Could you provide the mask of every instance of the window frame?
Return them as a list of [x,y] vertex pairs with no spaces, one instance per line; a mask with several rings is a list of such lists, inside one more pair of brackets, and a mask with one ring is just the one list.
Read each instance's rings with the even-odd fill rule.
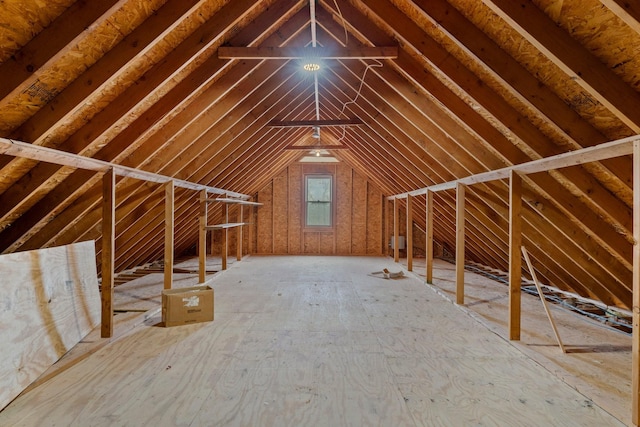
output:
[[[335,179],[333,174],[327,173],[305,173],[303,181],[304,185],[302,193],[303,211],[303,215],[302,224],[305,231],[330,231],[334,230],[335,224],[335,192]],[[308,198],[308,182],[310,178],[313,179],[330,179],[330,202],[329,200],[330,208],[329,207],[330,213],[329,217],[330,221],[330,225],[309,225],[307,215],[309,201]]]

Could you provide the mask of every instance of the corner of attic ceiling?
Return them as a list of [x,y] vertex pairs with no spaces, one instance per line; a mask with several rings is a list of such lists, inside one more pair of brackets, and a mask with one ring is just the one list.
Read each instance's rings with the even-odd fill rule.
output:
[[[317,93],[288,60],[218,58],[218,47],[301,47],[310,44],[309,3],[296,1],[121,1],[114,7],[90,7],[83,2],[27,0],[0,4],[0,134],[5,148],[12,144],[9,139],[140,170],[271,200],[270,208],[258,210],[255,252],[302,253],[309,251],[363,254],[386,253],[388,246],[383,224],[389,216],[387,197],[636,135],[640,130],[640,26],[636,10],[615,7],[614,2],[537,0],[526,3],[526,17],[508,0],[360,1],[338,2],[323,0],[315,2],[318,45],[349,50],[386,46],[399,46],[397,58],[380,60],[382,67],[373,66],[373,59],[331,58],[325,74],[318,74]],[[543,283],[624,309],[632,306],[633,227],[632,158],[627,155],[524,177],[522,200],[523,242]],[[4,148],[0,161],[0,251],[5,254],[95,239],[99,261],[102,235],[102,173],[7,154]],[[121,176],[116,183],[115,270],[125,270],[163,257],[164,189],[159,185]],[[503,271],[509,270],[509,188],[504,180],[467,186],[465,259]],[[356,216],[338,211],[335,235],[306,234],[300,224],[300,184],[305,171],[333,172],[341,200]],[[344,143],[349,149],[329,151],[339,163],[300,163],[301,152],[286,147],[301,144],[310,129],[269,127],[273,120],[359,119],[362,125],[322,129],[326,144]],[[197,240],[198,195],[187,189],[176,189],[175,254],[191,250]],[[437,246],[456,250],[455,193],[449,190],[434,194],[434,236]],[[420,195],[412,204],[414,226],[425,230],[425,199]],[[279,227],[261,235],[269,221]],[[272,201],[288,200],[288,208]]]

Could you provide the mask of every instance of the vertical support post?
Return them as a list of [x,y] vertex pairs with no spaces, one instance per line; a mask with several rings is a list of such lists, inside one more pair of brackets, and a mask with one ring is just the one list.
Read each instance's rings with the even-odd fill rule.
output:
[[406,226],[407,228],[406,233],[407,237],[406,240],[407,262],[407,267],[408,271],[412,271],[413,263],[413,235],[412,231],[413,227],[413,195],[407,195],[406,222]]
[[456,187],[456,303],[461,305],[464,304],[464,279],[465,257],[465,195],[466,185],[457,182]]
[[[237,239],[236,246],[236,257],[237,261],[242,261],[243,234],[243,230],[244,226],[241,225],[237,227],[236,241]],[[243,222],[243,206],[241,203],[238,208],[238,222],[242,224]]]
[[204,283],[206,275],[206,260],[207,250],[206,246],[207,206],[207,191],[201,189],[199,199],[199,238],[198,242],[199,264],[199,283]]
[[426,208],[425,206],[426,214],[426,243],[425,247],[426,257],[426,283],[433,284],[433,192],[427,189],[426,196]]
[[634,244],[633,246],[632,301],[633,316],[632,321],[633,326],[632,333],[632,421],[635,426],[640,425],[640,141],[636,140],[633,144],[633,231]]
[[255,249],[253,245],[254,237],[253,239],[254,233],[254,225],[257,221],[255,221],[255,210],[254,206],[249,206],[248,219],[248,244],[247,251],[250,255]]
[[115,256],[115,174],[113,168],[109,168],[103,177],[103,198],[102,221],[102,240],[101,263],[102,282],[101,285],[101,338],[109,338],[113,336],[113,299]]
[[522,241],[521,233],[522,227],[521,215],[522,205],[522,178],[516,171],[510,171],[509,198],[509,319],[508,323],[509,335],[509,340],[520,340],[521,326],[521,271],[522,267],[521,260],[522,258],[520,249]]
[[386,256],[390,255],[389,254],[390,230],[389,209],[389,201],[385,196],[383,199],[383,216],[384,226],[382,244],[382,253]]
[[394,198],[394,202],[393,206],[394,212],[394,237],[393,235],[394,243],[394,262],[399,262],[399,203],[397,198]]
[[[224,227],[223,226],[222,230],[221,254],[222,270],[227,270],[227,263],[228,241],[228,228]],[[225,221],[224,219],[225,224],[229,224],[229,204],[225,203],[224,205],[225,215]]]
[[173,280],[174,248],[174,206],[175,190],[174,181],[172,180],[165,184],[165,235],[164,268],[164,289],[171,289]]

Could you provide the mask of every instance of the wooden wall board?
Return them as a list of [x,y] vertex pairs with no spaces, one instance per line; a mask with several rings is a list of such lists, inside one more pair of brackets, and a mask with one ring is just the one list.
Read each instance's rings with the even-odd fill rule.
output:
[[272,242],[273,236],[273,183],[271,182],[261,190],[258,192],[258,202],[263,203],[263,205],[259,211],[257,217],[257,244],[256,253],[273,253],[273,247]]
[[302,250],[301,240],[302,236],[301,232],[302,228],[302,215],[303,209],[302,205],[303,189],[301,175],[302,177],[302,168],[300,164],[293,164],[288,167],[289,179],[289,199],[288,203],[289,209],[288,214],[289,218],[288,237],[288,249],[290,254],[300,254]]
[[[336,165],[324,164],[292,164],[259,192],[258,200],[265,205],[257,210],[258,253],[297,254],[301,253],[324,254],[380,254],[382,250],[382,192],[363,176],[346,164],[340,163]],[[331,232],[304,229],[304,175],[315,174],[331,174],[334,178],[335,201],[334,226]],[[375,200],[369,201],[372,196]]]
[[336,253],[336,243],[335,232],[322,232],[318,233],[319,237],[319,254],[328,254],[332,255]]
[[[253,256],[238,268],[229,270],[212,283],[216,290],[216,319],[212,322],[169,328],[154,327],[152,322],[143,323],[52,379],[17,399],[0,414],[0,424],[34,426],[49,422],[64,425],[81,423],[203,425],[305,425],[323,423],[327,425],[466,425],[481,422],[492,425],[538,425],[623,426],[621,422],[605,411],[588,396],[580,393],[490,330],[474,316],[443,298],[442,293],[412,275],[392,283],[369,275],[372,270],[398,267],[384,257]],[[161,275],[156,286],[162,288]]]
[[366,254],[367,222],[367,205],[368,201],[367,182],[365,178],[361,175],[354,173],[353,178],[351,220],[351,249],[350,253],[359,255]]
[[383,253],[383,245],[384,241],[383,236],[383,217],[383,207],[382,203],[383,197],[381,190],[370,182],[367,182],[367,220],[366,225],[367,229],[366,238],[366,254],[371,255],[379,255]]
[[4,407],[26,387],[100,323],[100,298],[96,267],[95,244],[92,240],[80,243],[35,251],[28,251],[0,256],[2,300],[0,307],[0,340],[3,344],[0,349],[0,407]]
[[273,203],[272,207],[273,223],[273,253],[282,254],[288,253],[288,244],[289,208],[288,203],[289,185],[288,172],[286,169],[273,179],[273,200],[279,201],[279,203]]
[[353,183],[353,176],[352,169],[343,164],[337,166],[336,177],[336,239],[337,253],[342,254],[352,254],[352,230],[350,226],[352,217],[353,195],[352,189]]
[[320,254],[320,238],[319,233],[311,232],[303,232],[303,246],[305,254]]

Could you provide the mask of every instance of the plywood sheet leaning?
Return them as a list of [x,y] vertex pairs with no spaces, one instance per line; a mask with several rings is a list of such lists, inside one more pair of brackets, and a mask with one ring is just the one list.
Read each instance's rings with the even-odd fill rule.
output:
[[4,407],[24,389],[100,323],[100,298],[97,277],[95,245],[93,240],[65,246],[17,253],[0,256],[0,343],[0,409]]

